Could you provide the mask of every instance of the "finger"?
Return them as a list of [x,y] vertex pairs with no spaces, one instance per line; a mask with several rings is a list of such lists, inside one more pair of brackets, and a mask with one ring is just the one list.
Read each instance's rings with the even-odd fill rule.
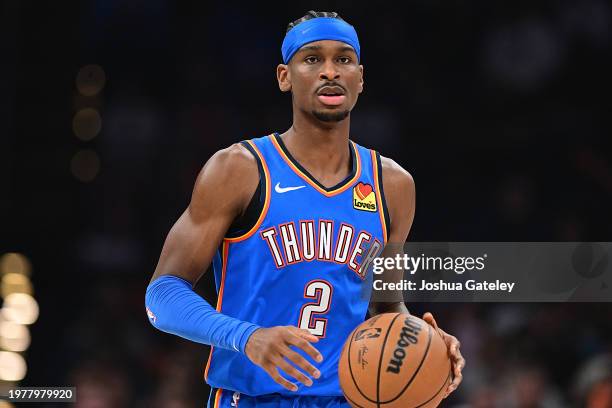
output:
[[460,342],[456,337],[445,333],[446,337],[448,338],[449,344],[458,350],[461,346],[461,344]]
[[437,330],[438,330],[438,326],[436,321],[432,314],[430,312],[426,312],[423,316],[423,320],[425,321],[431,325]]
[[462,381],[462,374],[460,373],[459,375],[455,376],[454,376],[453,380],[449,386],[447,391],[448,393],[449,394],[456,390],[459,385]]
[[297,369],[297,368],[290,364],[283,358],[279,358],[279,360],[275,364],[280,368],[287,374],[291,376],[303,384],[309,387],[313,385],[313,381],[303,373]]
[[279,373],[277,367],[271,365],[267,367],[269,368],[263,367],[264,369],[270,376],[274,381],[281,385],[288,390],[293,392],[297,391],[298,387],[294,384],[290,382]]
[[[460,362],[458,361],[464,360],[464,359],[461,353],[457,348],[457,350],[453,352],[453,351],[449,349],[449,354],[451,358],[451,360],[456,364]],[[465,361],[463,361],[463,364],[465,364]]]
[[460,350],[460,346],[458,342],[452,342],[450,346],[449,347],[449,355],[454,362],[459,362],[460,360],[464,360]]
[[455,391],[456,387],[451,384],[450,383],[448,387],[445,391],[445,395],[444,393],[443,399],[447,398],[450,394]]
[[310,342],[318,342],[320,338],[312,334],[309,330],[303,329],[298,328],[293,326],[288,326],[290,327],[292,332],[298,336]]
[[293,335],[286,338],[287,343],[295,346],[301,349],[317,362],[321,362],[323,359],[323,357],[317,349],[304,339],[296,335]]
[[455,389],[453,386],[453,381],[455,377],[454,372],[451,376],[451,380],[448,385],[444,392],[444,394],[443,399],[447,398],[454,390]]
[[465,359],[462,357],[456,361],[453,365],[453,374],[456,376],[462,375],[462,371],[465,365]]
[[288,347],[284,347],[282,350],[282,354],[290,361],[309,374],[315,378],[319,378],[320,374],[319,370],[315,367],[302,356],[298,353]]

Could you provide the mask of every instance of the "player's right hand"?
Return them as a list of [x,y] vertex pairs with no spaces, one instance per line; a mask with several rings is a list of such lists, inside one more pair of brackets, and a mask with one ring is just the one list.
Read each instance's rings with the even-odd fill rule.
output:
[[320,372],[308,361],[289,346],[295,346],[303,351],[317,362],[321,362],[323,358],[319,351],[309,343],[316,343],[319,339],[307,330],[291,326],[278,326],[270,328],[261,328],[255,331],[249,338],[245,347],[245,353],[252,362],[262,368],[278,383],[291,391],[297,391],[298,386],[280,375],[279,368],[307,386],[311,386],[314,381],[296,368],[295,365],[316,379],[320,377]]

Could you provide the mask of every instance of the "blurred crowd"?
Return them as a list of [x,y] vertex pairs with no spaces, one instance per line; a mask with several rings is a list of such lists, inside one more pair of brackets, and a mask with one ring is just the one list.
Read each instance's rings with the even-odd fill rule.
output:
[[[194,2],[90,0],[70,3],[6,2],[2,38],[9,46],[1,73],[16,79],[0,99],[3,112],[0,177],[8,187],[0,203],[0,250],[19,250],[31,258],[41,315],[33,330],[25,385],[75,385],[79,391],[78,408],[164,407],[171,408],[203,407],[209,392],[202,376],[209,349],[157,331],[148,324],[143,305],[144,293],[168,230],[188,203],[195,176],[212,153],[235,142],[287,129],[291,123],[291,96],[280,94],[274,74],[286,25],[315,6],[303,0],[281,5]],[[417,0],[405,4],[401,13],[391,5],[332,2],[327,6],[358,28],[365,71],[365,89],[351,117],[351,138],[401,163],[415,177],[417,194],[416,216],[410,239],[414,241],[609,241],[612,222],[612,152],[605,148],[610,129],[606,83],[612,68],[612,5],[604,0],[523,2],[450,2]],[[612,309],[609,304],[407,304],[416,313],[432,310],[441,326],[460,338],[467,363],[463,385],[444,405],[459,407],[612,407]],[[90,138],[75,137],[74,116],[84,108],[97,110],[100,127]],[[95,94],[85,95],[74,82],[84,67],[95,63],[105,78]],[[213,279],[208,273],[197,286],[202,295],[215,304]],[[84,151],[79,160],[85,161],[86,177],[74,169],[75,157]]]

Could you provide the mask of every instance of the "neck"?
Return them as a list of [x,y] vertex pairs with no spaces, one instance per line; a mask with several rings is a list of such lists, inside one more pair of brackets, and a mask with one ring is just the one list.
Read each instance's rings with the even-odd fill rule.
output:
[[349,132],[350,128],[350,115],[338,122],[323,122],[310,115],[306,115],[298,110],[294,109],[293,124],[281,137],[287,148],[297,161],[324,185],[328,187],[336,184],[344,179],[350,172]]

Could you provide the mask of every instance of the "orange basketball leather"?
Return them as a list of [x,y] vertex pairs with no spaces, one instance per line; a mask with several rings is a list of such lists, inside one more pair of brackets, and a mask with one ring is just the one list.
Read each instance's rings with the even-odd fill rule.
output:
[[340,383],[347,399],[352,406],[365,408],[381,406],[387,408],[434,407],[439,404],[451,379],[451,366],[445,343],[439,334],[428,324],[415,316],[397,313],[388,313],[376,316],[363,323],[352,332],[343,349],[339,364],[339,373]]

